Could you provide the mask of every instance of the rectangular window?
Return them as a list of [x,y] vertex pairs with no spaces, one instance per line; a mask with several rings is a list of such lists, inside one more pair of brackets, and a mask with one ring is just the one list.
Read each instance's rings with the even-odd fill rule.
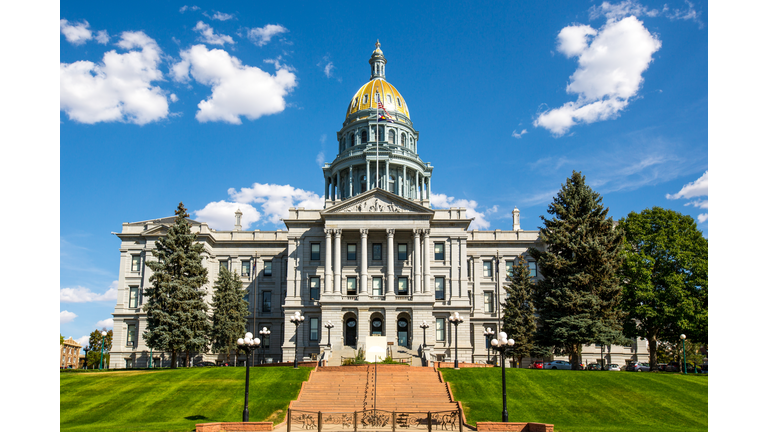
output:
[[536,262],[532,261],[531,260],[528,264],[531,277],[534,278],[537,276],[537,266]]
[[310,287],[310,299],[315,300],[319,300],[320,294],[319,295],[320,289],[320,278],[318,277],[310,277],[309,283]]
[[134,324],[128,324],[127,339],[127,346],[135,347],[136,339],[136,325]]
[[138,307],[138,287],[130,287],[129,304],[129,308],[134,308]]
[[228,270],[228,262],[226,261],[220,261],[220,271],[224,270]]
[[484,292],[484,312],[486,312],[490,313],[494,312],[493,296],[493,292]]
[[445,298],[445,279],[442,277],[436,277],[435,280],[435,299],[438,300],[444,300]]
[[408,295],[408,278],[404,277],[400,277],[402,278],[398,278],[398,288],[397,295]]
[[382,244],[380,243],[374,243],[372,247],[372,259],[375,260],[382,260]]
[[131,270],[132,272],[136,272],[140,271],[140,265],[141,259],[140,255],[132,255],[131,260]]
[[504,264],[506,265],[506,271],[507,275],[511,277],[512,272],[513,272],[514,263],[512,261],[508,261]]
[[435,243],[435,260],[443,260],[445,259],[445,255],[444,250],[445,252],[445,247],[444,243]]
[[491,277],[492,275],[492,262],[490,261],[483,261],[483,276],[486,277]]
[[318,319],[317,317],[313,317],[309,319],[310,323],[310,341],[317,341],[318,339],[319,334],[318,323]]
[[408,249],[407,244],[398,244],[398,260],[404,261],[407,260],[408,253]]
[[445,318],[437,318],[436,321],[436,340],[439,341],[445,341]]
[[373,277],[372,280],[372,295],[376,296],[380,296],[383,295],[382,286],[382,278],[380,277]]
[[348,244],[347,247],[347,259],[348,261],[352,261],[356,260],[356,244]]
[[320,243],[312,243],[311,246],[311,255],[310,259],[314,261],[319,261],[320,259]]
[[357,281],[356,277],[348,277],[347,280],[347,295],[356,295],[357,293]]
[[246,277],[250,277],[251,271],[251,265],[250,261],[243,261],[241,264],[241,276]]
[[133,360],[131,359],[125,359],[125,365],[126,369],[134,368],[133,367]]
[[[264,349],[269,349],[270,345],[270,339],[271,335],[269,334],[263,334],[265,335],[260,335],[262,338],[262,345]],[[269,329],[270,331],[270,327],[266,327],[268,331]]]
[[262,312],[271,312],[271,292],[266,290],[263,294]]
[[272,261],[265,261],[264,264],[264,276],[266,276],[268,277],[272,275]]

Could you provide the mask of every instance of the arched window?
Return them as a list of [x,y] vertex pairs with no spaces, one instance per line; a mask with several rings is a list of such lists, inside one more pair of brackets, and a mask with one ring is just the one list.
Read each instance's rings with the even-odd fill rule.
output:
[[407,144],[406,137],[405,133],[401,133],[400,141],[400,145],[403,146],[405,146]]
[[414,143],[414,139],[411,135],[410,140],[410,145],[409,147],[411,151],[415,151]]
[[393,130],[389,130],[388,135],[388,143],[393,144],[395,143],[395,133]]
[[348,135],[347,140],[348,144],[351,146],[352,146],[356,145],[355,140],[354,134],[350,132]]
[[387,94],[387,102],[391,104],[392,104],[392,96],[389,94]]
[[377,137],[379,140],[383,140],[385,135],[384,134],[384,126],[378,126],[378,133]]
[[393,175],[390,175],[389,177],[389,181],[386,190],[387,190],[394,193],[395,191],[395,179]]
[[364,143],[368,142],[367,133],[367,131],[363,130],[361,134],[361,142]]

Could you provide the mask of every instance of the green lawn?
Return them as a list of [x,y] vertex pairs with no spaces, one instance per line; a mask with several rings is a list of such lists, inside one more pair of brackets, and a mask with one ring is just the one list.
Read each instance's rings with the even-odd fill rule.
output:
[[[506,369],[507,397],[509,422],[537,422],[554,424],[556,432],[614,432],[707,431],[708,419],[708,377],[704,375],[687,375],[667,373],[642,373],[595,371],[574,371],[518,369]],[[458,369],[441,369],[444,379],[449,382],[455,398],[462,402],[468,423],[474,425],[479,421],[501,421],[502,403],[501,368]]]
[[[124,371],[113,371],[97,373],[61,373],[60,378],[60,431],[193,431],[196,423],[228,421],[242,421],[245,380],[245,367],[194,368]],[[311,368],[272,367],[250,369],[250,399],[249,408],[251,421],[282,421],[289,402],[297,397],[302,383],[308,379]]]

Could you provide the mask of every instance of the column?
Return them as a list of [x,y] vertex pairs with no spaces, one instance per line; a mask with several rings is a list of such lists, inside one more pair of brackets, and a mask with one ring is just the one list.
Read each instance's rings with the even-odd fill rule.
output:
[[325,200],[328,200],[329,196],[329,179],[327,176],[325,179]]
[[401,196],[404,198],[408,197],[407,196],[407,192],[406,179],[407,179],[406,174],[406,167],[407,166],[403,165],[402,180],[402,192]]
[[359,293],[367,294],[368,263],[367,250],[367,243],[368,229],[360,229],[361,241],[361,246],[360,277],[360,282]]
[[326,236],[325,247],[325,281],[324,286],[323,293],[326,294],[330,293],[333,281],[332,264],[332,248],[331,235],[333,230],[329,229],[324,230]]
[[349,192],[348,197],[352,197],[353,195],[353,183],[354,179],[353,172],[353,167],[350,166],[349,169]]
[[414,286],[411,293],[421,292],[422,287],[421,282],[422,278],[421,261],[420,257],[422,252],[421,247],[421,241],[420,234],[421,230],[417,229],[414,229],[414,244],[413,248],[414,260],[414,271],[415,279]]
[[[386,295],[394,295],[394,243],[393,238],[395,233],[395,229],[386,229],[387,241],[387,262]],[[387,319],[389,320],[389,316]]]
[[368,160],[366,160],[366,191],[370,190],[371,188],[370,165],[370,161]]
[[385,162],[385,176],[384,185],[385,185],[384,189],[388,191],[390,191],[389,186],[390,188],[389,181],[389,160],[388,158]]
[[430,238],[430,230],[425,228],[424,233],[424,244],[423,248],[424,264],[423,274],[424,274],[423,284],[423,288],[422,293],[430,293],[431,291],[430,287],[431,281],[431,259]]
[[340,192],[341,191],[340,186],[341,186],[340,179],[340,173],[341,172],[337,171],[336,176],[336,187],[335,196],[338,196],[339,199],[341,199]]
[[334,282],[333,293],[338,295],[341,291],[341,240],[342,230],[338,229],[333,230],[334,234],[334,266],[333,270],[334,274]]
[[421,196],[420,179],[421,178],[420,173],[419,171],[416,171],[416,199],[421,200]]
[[427,178],[427,189],[428,193],[427,197],[430,199],[431,199],[431,176]]

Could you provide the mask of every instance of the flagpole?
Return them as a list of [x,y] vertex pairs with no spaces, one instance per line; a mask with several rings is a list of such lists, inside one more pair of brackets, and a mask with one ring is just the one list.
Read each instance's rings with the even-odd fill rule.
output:
[[377,115],[376,116],[377,121],[376,126],[376,134],[377,138],[376,143],[376,160],[377,164],[376,171],[376,187],[378,188],[380,187],[379,182],[379,132],[378,126],[379,120],[379,105],[378,94],[375,90],[375,78],[373,87],[376,98]]

